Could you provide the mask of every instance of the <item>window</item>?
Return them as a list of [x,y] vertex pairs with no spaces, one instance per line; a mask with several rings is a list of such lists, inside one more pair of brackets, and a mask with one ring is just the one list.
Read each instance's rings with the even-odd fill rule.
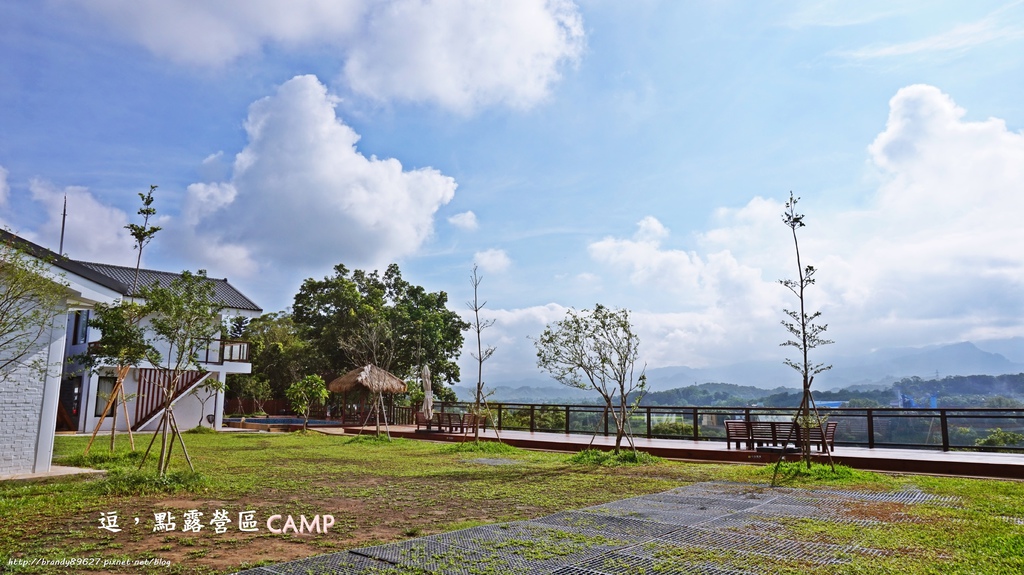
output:
[[[94,416],[99,417],[103,415],[103,410],[113,391],[116,381],[116,377],[99,377],[97,389],[95,411]],[[116,409],[117,405],[116,397],[112,407]]]
[[88,311],[76,311],[74,317],[72,339],[72,345],[86,344],[88,331]]

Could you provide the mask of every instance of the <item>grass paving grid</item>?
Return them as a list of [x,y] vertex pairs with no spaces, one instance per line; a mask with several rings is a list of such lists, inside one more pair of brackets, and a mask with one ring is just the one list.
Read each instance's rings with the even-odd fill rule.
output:
[[[847,563],[857,556],[886,556],[890,552],[854,544],[839,545],[782,538],[779,530],[759,527],[780,527],[770,519],[777,516],[828,521],[861,523],[863,519],[843,517],[844,512],[866,502],[907,506],[925,503],[947,506],[955,504],[955,498],[932,496],[916,490],[881,493],[760,486],[710,481],[677,488],[665,492],[621,500],[579,510],[556,513],[536,520],[488,525],[238,572],[245,575],[308,573],[341,573],[366,574],[417,573],[443,575],[486,575],[544,573],[563,575],[591,575],[705,573],[712,575],[749,575],[763,573],[796,572],[785,566],[797,565],[815,569]],[[359,567],[357,559],[374,561]]]

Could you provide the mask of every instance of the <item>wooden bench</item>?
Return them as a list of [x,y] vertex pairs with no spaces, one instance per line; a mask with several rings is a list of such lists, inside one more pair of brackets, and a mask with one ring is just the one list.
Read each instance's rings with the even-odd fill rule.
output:
[[805,428],[795,427],[794,422],[725,420],[727,446],[730,450],[734,441],[738,449],[742,449],[741,444],[746,443],[746,449],[753,449],[758,446],[786,447],[788,443],[792,442],[799,446],[803,441],[803,434],[807,434],[811,444],[816,445],[820,453],[825,450],[834,451],[835,432],[838,422],[833,421],[824,423],[823,429],[818,427]]
[[414,415],[418,432],[423,426],[428,431],[432,431],[432,427],[433,427],[435,423],[433,418],[427,418],[425,414],[421,411],[417,411]]
[[470,430],[474,430],[479,427],[486,430],[486,418],[487,417],[475,414],[469,413],[463,416],[462,425],[464,434],[468,433]]
[[746,449],[752,449],[751,430],[749,422],[742,420],[724,420],[727,442],[727,448],[731,450],[733,441],[736,443],[737,449],[741,449],[741,442],[746,444]]
[[794,424],[790,422],[758,421],[754,421],[749,423],[751,430],[751,442],[756,446],[765,446],[770,445],[774,447],[780,446],[784,446],[790,442],[797,442],[798,436],[794,429]]
[[[808,436],[811,444],[816,445],[819,452],[823,452],[827,449],[834,452],[834,442],[835,432],[838,422],[831,421],[827,422],[821,427],[812,427],[807,429]],[[821,430],[823,426],[824,430],[824,436]]]

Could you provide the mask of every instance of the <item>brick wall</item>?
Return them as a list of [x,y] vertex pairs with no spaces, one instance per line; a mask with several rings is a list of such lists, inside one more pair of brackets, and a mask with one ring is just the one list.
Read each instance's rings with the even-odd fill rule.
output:
[[[0,433],[0,475],[6,475],[32,472],[35,456],[43,401],[44,379],[38,371],[22,366],[7,374],[0,376]],[[38,358],[45,362],[48,344],[44,338],[38,343],[38,351],[33,359]]]

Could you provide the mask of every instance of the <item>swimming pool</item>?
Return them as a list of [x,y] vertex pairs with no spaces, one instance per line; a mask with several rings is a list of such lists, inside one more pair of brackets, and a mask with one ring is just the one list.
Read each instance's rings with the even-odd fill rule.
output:
[[[294,431],[302,428],[303,422],[303,418],[293,417],[270,417],[264,418],[256,417],[254,418],[224,418],[223,421],[224,426],[239,428],[272,431]],[[313,427],[340,426],[340,422],[316,419],[310,419],[308,422],[308,427]]]

